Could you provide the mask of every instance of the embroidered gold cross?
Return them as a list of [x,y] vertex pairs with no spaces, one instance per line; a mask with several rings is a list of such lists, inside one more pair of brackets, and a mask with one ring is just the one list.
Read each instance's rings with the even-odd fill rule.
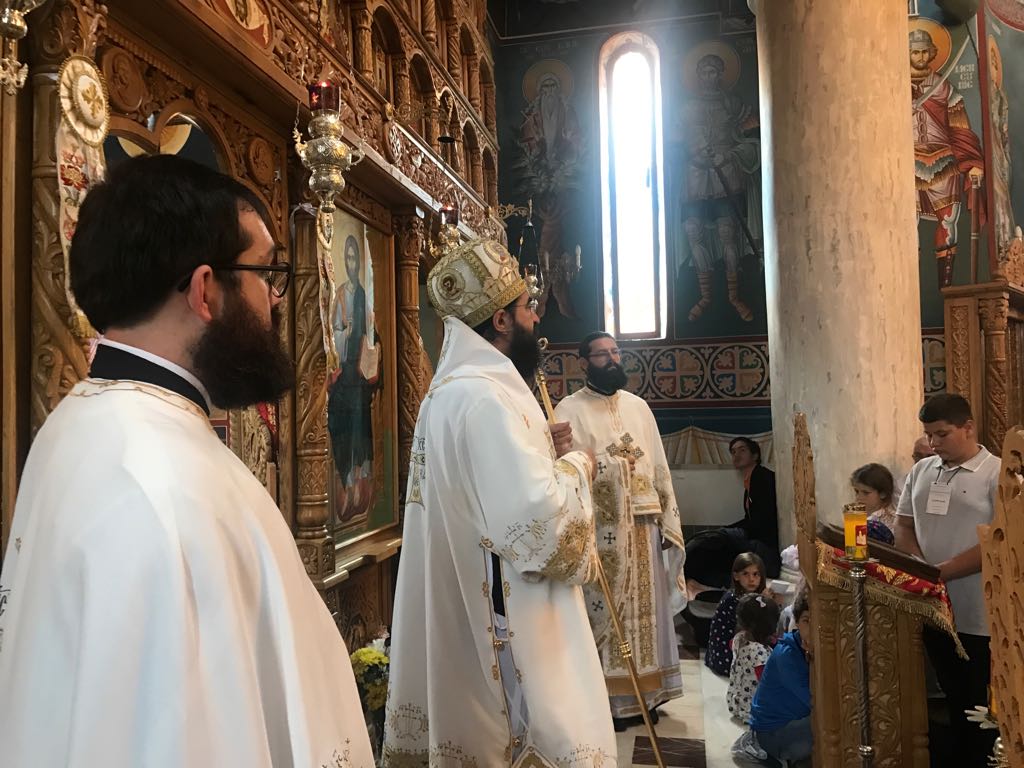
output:
[[609,455],[621,457],[634,462],[645,455],[644,451],[638,446],[633,445],[634,440],[629,433],[624,433],[620,439],[619,443],[607,446],[606,450]]

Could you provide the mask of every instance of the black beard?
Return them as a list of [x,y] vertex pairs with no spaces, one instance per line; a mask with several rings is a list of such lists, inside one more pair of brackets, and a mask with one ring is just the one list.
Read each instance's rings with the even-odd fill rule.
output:
[[272,309],[270,330],[264,327],[255,313],[241,298],[237,291],[229,294],[220,317],[211,321],[193,349],[193,363],[196,375],[207,389],[213,404],[222,409],[241,408],[259,403],[275,401],[292,387],[294,379],[294,367],[279,338],[280,315],[278,306]]
[[519,373],[527,383],[532,383],[539,367],[542,351],[536,333],[528,331],[516,324],[513,328],[510,338],[508,356]]
[[601,368],[594,366],[589,366],[587,372],[587,381],[594,389],[603,394],[611,395],[625,387],[628,382],[628,377],[621,365],[610,361],[608,364]]

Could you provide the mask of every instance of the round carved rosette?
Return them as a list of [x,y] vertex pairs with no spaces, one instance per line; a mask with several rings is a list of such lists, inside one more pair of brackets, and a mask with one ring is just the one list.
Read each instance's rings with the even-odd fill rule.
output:
[[63,117],[74,134],[85,144],[95,147],[101,145],[106,136],[109,125],[110,112],[104,79],[93,60],[76,55],[68,58],[62,66],[58,78],[59,98]]

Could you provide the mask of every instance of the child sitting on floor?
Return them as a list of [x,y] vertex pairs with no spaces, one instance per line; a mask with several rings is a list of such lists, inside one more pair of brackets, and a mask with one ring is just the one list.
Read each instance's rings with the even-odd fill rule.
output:
[[782,637],[776,645],[765,667],[751,705],[750,724],[758,745],[771,757],[792,762],[809,760],[812,752],[811,703],[808,656],[811,636],[809,602],[806,592],[796,598],[793,611],[798,628]]
[[764,592],[766,583],[765,568],[763,560],[755,553],[747,552],[736,556],[732,568],[733,588],[722,597],[711,623],[709,638],[705,658],[705,665],[715,673],[723,676],[729,674],[732,662],[731,642],[736,632],[736,609],[740,598],[746,594],[752,593],[759,594]]
[[748,594],[740,598],[736,613],[737,626],[740,631],[735,636],[732,646],[733,657],[727,694],[727,705],[732,715],[745,724],[749,721],[751,704],[765,665],[771,654],[779,617],[779,608],[774,600],[759,594]]

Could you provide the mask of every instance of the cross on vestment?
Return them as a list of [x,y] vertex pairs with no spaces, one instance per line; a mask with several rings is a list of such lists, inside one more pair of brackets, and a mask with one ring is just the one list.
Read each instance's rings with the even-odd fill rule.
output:
[[610,532],[607,532],[604,537],[605,540],[608,545],[612,545],[616,540],[616,536]]
[[638,446],[634,444],[634,440],[629,433],[624,433],[620,439],[619,443],[614,443],[606,448],[607,453],[612,456],[617,456],[628,459],[632,465],[640,458],[645,455],[644,451]]

